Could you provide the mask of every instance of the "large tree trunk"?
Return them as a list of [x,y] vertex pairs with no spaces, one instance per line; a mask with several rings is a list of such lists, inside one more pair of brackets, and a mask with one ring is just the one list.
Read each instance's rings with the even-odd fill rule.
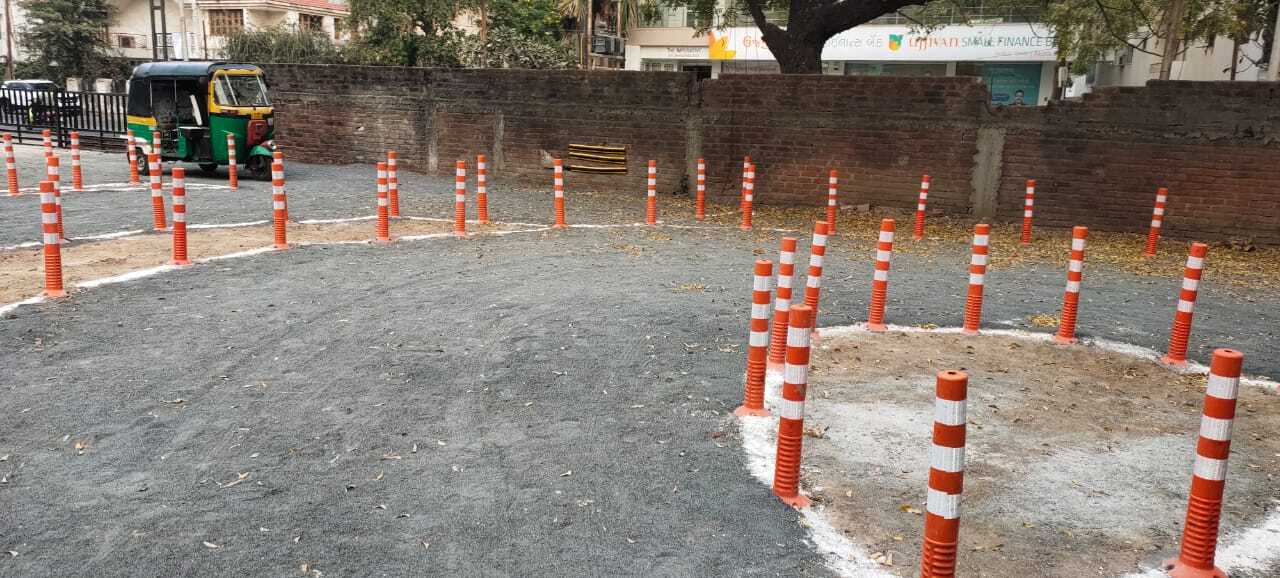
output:
[[778,63],[783,74],[822,74],[821,53],[826,40],[816,41],[802,39],[796,39],[786,42],[775,48],[766,37],[766,42]]
[[826,42],[836,34],[908,5],[923,5],[931,0],[844,0],[837,2],[829,0],[791,0],[787,26],[785,29],[767,21],[764,11],[764,0],[744,0],[755,24],[761,30],[762,38],[778,62],[783,74],[822,74],[821,55]]
[[1180,51],[1181,28],[1187,9],[1187,0],[1172,0],[1164,16],[1165,20],[1163,24],[1164,34],[1163,42],[1164,46],[1159,72],[1159,80],[1170,80],[1172,67]]

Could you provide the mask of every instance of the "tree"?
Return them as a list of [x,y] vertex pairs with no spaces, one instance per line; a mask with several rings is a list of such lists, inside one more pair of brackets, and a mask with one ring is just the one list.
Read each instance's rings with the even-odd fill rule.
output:
[[[718,0],[663,0],[666,5],[685,6],[693,13],[701,33],[745,10],[760,30],[762,38],[778,62],[783,74],[821,74],[821,53],[827,41],[839,33],[905,7],[923,5],[936,0],[729,0],[723,4]],[[785,26],[779,24],[771,16],[785,14]]]
[[22,0],[20,4],[27,16],[28,23],[20,33],[20,42],[32,57],[27,69],[34,74],[50,78],[110,76],[121,66],[110,57],[110,47],[105,31],[115,18],[115,8],[106,0]]
[[372,64],[396,64],[406,66],[459,66],[457,45],[460,35],[452,26],[453,19],[461,12],[476,8],[475,0],[350,0],[350,21],[358,32],[351,53],[355,61],[367,61]]

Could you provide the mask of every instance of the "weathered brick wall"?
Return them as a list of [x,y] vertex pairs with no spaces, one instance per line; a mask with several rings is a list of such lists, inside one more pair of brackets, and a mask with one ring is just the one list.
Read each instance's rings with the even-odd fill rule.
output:
[[1102,89],[1079,102],[1071,102],[1041,110],[1026,110],[996,115],[995,122],[1007,129],[998,206],[1000,217],[1020,217],[1025,179],[1037,178],[1036,222],[1064,227],[1079,224],[1106,230],[1147,231],[1157,186],[1170,188],[1164,234],[1177,238],[1252,238],[1261,244],[1280,244],[1280,197],[1274,181],[1280,165],[1280,83],[1152,82],[1147,87]]
[[682,189],[686,154],[686,121],[696,85],[689,75],[677,73],[648,73],[593,71],[454,70],[312,65],[270,65],[266,69],[278,112],[280,141],[300,158],[329,163],[371,162],[388,149],[396,149],[408,168],[451,175],[456,159],[466,159],[470,170],[477,154],[489,155],[493,176],[549,185],[551,172],[541,166],[540,150],[563,157],[567,143],[628,145],[629,172],[624,177],[570,173],[566,179],[576,187],[632,188],[643,193],[647,159],[659,162],[659,190],[669,192]]
[[727,75],[703,84],[700,117],[702,140],[701,154],[708,162],[708,189],[715,197],[728,198],[739,194],[742,157],[749,154],[757,165],[756,196],[763,204],[825,204],[828,169],[839,171],[841,203],[913,208],[921,175],[928,172],[933,179],[931,207],[963,212],[969,205],[971,175],[976,151],[976,131],[985,114],[986,90],[978,80],[967,78],[921,78]]
[[1165,233],[1171,237],[1213,239],[1244,237],[1266,244],[1280,244],[1280,200],[1273,181],[1280,160],[1280,85],[1274,83],[1152,82],[1148,87],[1104,89],[1082,100],[1038,109],[988,110],[985,87],[977,79],[749,75],[698,82],[681,73],[414,69],[312,65],[270,65],[267,70],[279,118],[279,137],[294,158],[327,163],[367,163],[394,147],[409,168],[449,175],[455,159],[489,154],[494,177],[547,186],[550,173],[541,166],[540,150],[559,156],[570,142],[627,145],[630,173],[622,176],[569,173],[569,189],[587,187],[643,193],[646,160],[658,160],[660,192],[691,192],[693,163],[700,155],[708,161],[708,194],[723,201],[738,198],[743,154],[757,162],[757,201],[763,204],[823,204],[828,168],[839,170],[842,203],[912,208],[921,174],[933,176],[930,209],[1018,219],[1025,179],[1038,179],[1037,223],[1058,226],[1081,224],[1104,230],[1146,230],[1156,186],[1172,189]]

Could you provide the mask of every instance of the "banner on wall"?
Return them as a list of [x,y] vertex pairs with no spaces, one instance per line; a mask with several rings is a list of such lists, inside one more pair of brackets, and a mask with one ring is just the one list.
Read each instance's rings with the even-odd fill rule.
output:
[[[1046,27],[1028,23],[944,27],[926,35],[904,26],[866,25],[847,30],[830,39],[824,47],[822,58],[829,61],[1004,61],[1039,62],[1056,60],[1056,41]],[[774,60],[773,56],[761,37],[759,30],[752,26],[710,31],[705,37],[706,47],[643,47],[641,57],[646,58],[696,58],[714,60]]]
[[1035,106],[1038,102],[1038,95],[1041,77],[1042,65],[1037,63],[1021,64],[1010,64],[996,63],[983,65],[983,77],[990,91],[992,104],[1003,106]]

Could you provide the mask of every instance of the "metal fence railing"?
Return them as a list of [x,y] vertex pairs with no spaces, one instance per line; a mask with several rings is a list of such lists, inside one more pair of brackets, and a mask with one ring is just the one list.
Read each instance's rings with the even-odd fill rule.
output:
[[66,148],[70,146],[70,132],[79,132],[81,147],[114,150],[121,146],[120,141],[127,131],[126,108],[127,94],[110,93],[0,89],[0,132],[9,132],[17,143],[32,141],[39,143],[43,130],[50,130],[56,146]]

